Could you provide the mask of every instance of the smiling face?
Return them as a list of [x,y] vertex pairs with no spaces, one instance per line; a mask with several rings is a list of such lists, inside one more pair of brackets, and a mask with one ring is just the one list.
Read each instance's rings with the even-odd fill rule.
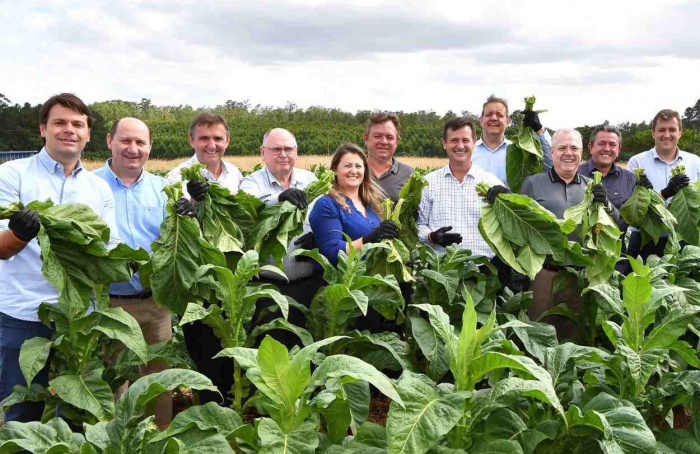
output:
[[207,124],[200,124],[195,127],[192,135],[188,136],[189,142],[195,151],[199,162],[209,168],[213,166],[218,166],[229,144],[229,138],[224,125],[219,123],[209,125]]
[[462,165],[470,165],[471,163],[472,152],[475,146],[474,133],[468,125],[453,131],[449,129],[446,132],[446,138],[441,139],[443,147],[447,153],[450,164],[453,165],[457,164]]
[[497,137],[504,136],[505,131],[509,120],[506,106],[499,102],[486,103],[479,121],[483,130],[483,134],[487,136]]
[[655,142],[655,147],[658,153],[662,155],[669,156],[675,155],[677,148],[679,139],[682,137],[683,132],[676,118],[671,118],[667,119],[659,118],[652,132],[652,136]]
[[260,150],[265,165],[274,176],[279,179],[290,174],[297,161],[297,143],[293,135],[284,129],[274,129],[266,137]]
[[601,131],[597,133],[594,142],[588,144],[593,162],[598,168],[610,168],[617,158],[620,151],[620,141],[618,135],[612,132]]
[[90,130],[87,116],[60,104],[55,104],[49,111],[46,123],[40,125],[40,130],[41,136],[45,138],[47,151],[52,158],[63,164],[77,162],[82,152],[90,138]]
[[389,162],[394,155],[397,148],[399,139],[396,127],[390,119],[385,122],[371,125],[367,134],[365,134],[364,139],[370,160],[374,159],[385,162]]
[[107,136],[107,147],[111,150],[112,156],[111,167],[117,176],[128,173],[140,173],[148,158],[151,150],[151,143],[149,131],[146,125],[140,120],[133,118],[125,118],[119,121],[113,137],[110,132]]
[[580,138],[568,131],[561,131],[555,135],[552,147],[552,153],[553,167],[556,173],[562,178],[571,178],[578,170],[582,155],[582,142]]
[[365,167],[363,158],[356,153],[348,152],[341,157],[336,168],[333,169],[336,176],[336,180],[339,188],[346,193],[350,193],[359,190],[359,189],[363,182],[365,174]]

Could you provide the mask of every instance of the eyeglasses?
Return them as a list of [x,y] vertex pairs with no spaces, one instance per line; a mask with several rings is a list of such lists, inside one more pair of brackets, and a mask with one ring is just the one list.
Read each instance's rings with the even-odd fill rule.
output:
[[296,154],[297,150],[297,147],[271,147],[263,146],[263,148],[270,150],[271,153],[276,156],[280,156],[283,152],[287,155],[292,155]]
[[563,145],[555,148],[556,151],[562,153],[567,152],[565,151],[570,150],[574,153],[582,152],[582,148],[575,145]]

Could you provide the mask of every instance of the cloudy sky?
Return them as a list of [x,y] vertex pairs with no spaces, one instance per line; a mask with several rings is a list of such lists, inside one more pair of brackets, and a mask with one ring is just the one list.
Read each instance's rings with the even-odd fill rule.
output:
[[442,115],[446,110],[479,112],[484,99],[492,92],[509,100],[513,109],[522,108],[525,95],[537,95],[537,107],[549,109],[542,121],[552,128],[588,124],[648,121],[662,107],[682,111],[700,98],[700,2],[675,0],[539,1],[502,0],[493,2],[423,0],[398,2],[317,0],[251,1],[224,1],[148,0],[132,1],[0,0],[0,92],[13,102],[39,104],[54,93],[72,91],[88,102],[116,99],[135,101],[147,98],[157,105],[213,106],[231,100],[249,100],[252,105],[282,106],[291,101],[302,107],[316,106],[335,107],[350,111],[379,109],[397,111],[432,110]]

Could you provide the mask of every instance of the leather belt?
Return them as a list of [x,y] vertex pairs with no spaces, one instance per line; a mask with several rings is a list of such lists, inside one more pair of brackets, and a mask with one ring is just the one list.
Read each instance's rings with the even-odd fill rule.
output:
[[127,295],[123,295],[109,294],[110,299],[111,298],[118,299],[146,299],[151,297],[152,295],[152,291],[148,290],[138,294]]

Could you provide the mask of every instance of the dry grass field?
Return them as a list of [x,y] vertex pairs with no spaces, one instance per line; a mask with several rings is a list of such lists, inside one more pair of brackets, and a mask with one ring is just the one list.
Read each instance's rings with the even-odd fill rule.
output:
[[[435,168],[443,166],[447,163],[447,158],[400,157],[400,160],[410,166],[424,168]],[[252,170],[254,166],[263,162],[259,156],[225,156],[226,160],[234,164],[241,170]],[[180,159],[168,160],[152,159],[147,161],[146,168],[151,171],[168,171],[189,158],[182,158]],[[313,164],[319,164],[330,165],[330,155],[300,155],[297,163],[297,167],[306,168]],[[85,160],[84,163],[89,170],[93,170],[104,165],[104,161]]]

